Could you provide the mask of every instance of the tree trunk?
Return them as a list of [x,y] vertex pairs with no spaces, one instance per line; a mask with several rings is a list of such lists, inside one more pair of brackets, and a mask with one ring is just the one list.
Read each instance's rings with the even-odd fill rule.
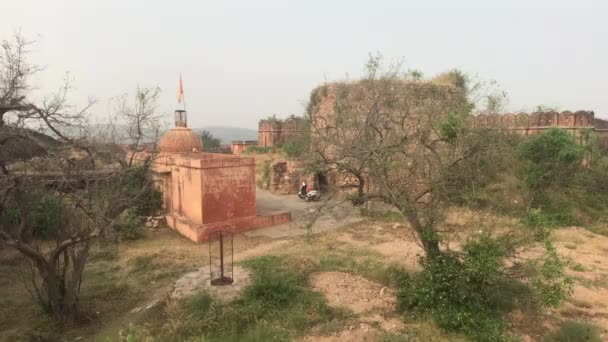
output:
[[439,240],[435,237],[436,233],[432,231],[428,228],[424,227],[420,221],[419,217],[413,211],[408,213],[404,213],[408,221],[411,225],[416,233],[422,244],[422,246],[428,258],[433,258],[440,255]]
[[63,323],[71,321],[76,318],[77,312],[76,302],[75,298],[69,298],[70,295],[66,296],[65,285],[65,281],[54,272],[48,275],[43,281],[43,290],[46,297],[46,310],[58,321]]
[[[63,264],[57,263],[56,260],[49,263],[47,269],[43,272],[38,273],[43,277],[42,289],[45,302],[43,305],[46,311],[50,313],[57,321],[64,323],[72,321],[76,319],[78,315],[79,296],[81,279],[88,255],[88,243],[77,253],[74,247],[67,248],[63,253]],[[61,258],[60,254],[57,259]]]
[[362,205],[366,202],[365,197],[364,186],[365,188],[365,180],[361,175],[357,174],[354,176],[356,177],[358,181],[357,188],[357,196],[354,197],[352,201],[353,205],[358,207]]

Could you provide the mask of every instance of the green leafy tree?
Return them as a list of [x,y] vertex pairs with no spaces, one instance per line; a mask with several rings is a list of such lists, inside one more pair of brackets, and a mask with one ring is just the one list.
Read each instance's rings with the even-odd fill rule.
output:
[[521,155],[527,163],[524,170],[523,178],[528,186],[532,191],[557,186],[567,186],[572,179],[572,175],[578,172],[581,168],[582,161],[585,155],[585,149],[582,145],[578,144],[573,135],[566,130],[554,128],[541,134],[530,137],[528,140],[521,144]]
[[216,148],[220,147],[221,142],[219,138],[215,138],[209,131],[205,130],[204,129],[201,133],[201,138],[203,141],[203,147],[206,148]]
[[[403,291],[400,300],[402,309],[431,315],[442,328],[463,332],[479,340],[502,340],[505,332],[504,316],[511,307],[495,295],[502,293],[504,283],[518,281],[518,274],[505,269],[506,259],[514,257],[520,248],[535,243],[546,236],[526,227],[494,227],[483,221],[473,223],[479,235],[449,227],[445,223],[445,211],[469,184],[488,184],[498,172],[494,166],[511,159],[514,150],[509,138],[496,130],[472,128],[469,124],[476,103],[472,94],[481,87],[468,83],[470,79],[460,72],[451,72],[430,83],[413,81],[402,74],[398,65],[383,69],[379,58],[373,57],[367,65],[367,75],[361,81],[337,82],[316,89],[311,96],[311,103],[307,108],[311,130],[311,168],[342,179],[335,184],[327,198],[344,198],[357,207],[370,202],[381,202],[399,213],[409,231],[403,233],[417,239],[425,254],[421,259],[422,272],[412,278],[403,274],[399,287]],[[564,279],[559,271],[564,265],[549,257],[538,283],[538,290],[553,289],[551,304],[564,299]],[[460,252],[439,247],[448,244],[460,233],[470,236]],[[568,152],[561,156],[564,162],[575,163],[578,153]],[[321,204],[307,227],[312,226],[324,206],[334,205],[329,201]],[[475,98],[485,98],[476,93]]]

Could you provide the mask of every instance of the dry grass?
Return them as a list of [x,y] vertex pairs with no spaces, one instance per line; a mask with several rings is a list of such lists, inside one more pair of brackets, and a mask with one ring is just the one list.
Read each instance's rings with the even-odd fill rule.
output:
[[[208,263],[208,252],[207,245],[194,243],[167,229],[156,232],[147,232],[143,239],[116,246],[97,246],[92,250],[89,261],[83,276],[84,280],[81,290],[81,310],[85,320],[67,328],[63,334],[70,337],[87,336],[107,337],[116,338],[118,330],[124,327],[129,322],[155,318],[128,314],[132,309],[169,290],[176,279],[184,273],[202,267]],[[0,258],[0,340],[13,340],[18,336],[26,336],[56,339],[59,329],[52,321],[48,320],[31,298],[24,286],[23,278],[17,276],[20,268],[25,270],[26,260],[13,250],[1,250]],[[260,241],[236,237],[235,244],[241,250],[257,245]]]
[[573,299],[569,301],[575,306],[579,308],[588,309],[593,307],[593,304],[587,301]]
[[[96,248],[92,253],[86,270],[82,291],[82,308],[87,320],[69,328],[62,334],[29,299],[27,292],[14,274],[23,260],[18,254],[8,250],[0,250],[0,340],[14,340],[16,336],[27,339],[34,339],[38,336],[51,339],[73,339],[80,336],[85,340],[115,340],[120,330],[127,329],[130,323],[140,326],[163,326],[170,317],[177,330],[183,317],[173,316],[179,303],[172,303],[138,314],[130,314],[131,310],[155,297],[165,295],[178,277],[184,273],[207,265],[207,245],[193,243],[170,230],[162,230],[156,233],[147,232],[144,239],[114,247]],[[313,236],[309,241],[304,237],[296,239],[271,241],[259,238],[255,239],[239,236],[235,238],[235,262],[240,263],[258,256],[275,255],[292,271],[346,272],[359,275],[391,287],[391,278],[396,270],[409,267],[408,261],[403,258],[389,258],[390,250],[382,250],[390,243],[408,250],[415,246],[407,227],[388,220],[370,219],[336,231],[331,231]],[[603,296],[608,286],[608,276],[601,270],[593,270],[592,266],[599,267],[595,260],[604,260],[608,255],[600,237],[582,229],[568,229],[557,233],[562,251],[568,252],[572,259],[584,265],[584,270],[578,273],[577,288],[584,288],[586,292],[570,300],[569,304],[531,322],[528,316],[522,316],[521,322],[541,329],[548,321],[560,318],[589,319],[600,325],[593,313],[606,311],[586,294]],[[396,341],[406,335],[422,341],[436,341],[459,340],[454,336],[448,336],[436,328],[432,321],[422,319],[418,321],[408,321],[403,331],[381,334],[381,340]],[[499,228],[512,222],[512,218],[498,217],[491,219],[479,213],[453,208],[447,220],[455,227],[465,232],[462,237],[466,239],[467,234],[476,231],[465,223],[471,217],[475,223],[485,221],[491,226]],[[338,327],[318,329],[336,332],[343,322]],[[577,245],[574,249],[567,248],[566,244]],[[518,325],[522,333],[526,330]]]

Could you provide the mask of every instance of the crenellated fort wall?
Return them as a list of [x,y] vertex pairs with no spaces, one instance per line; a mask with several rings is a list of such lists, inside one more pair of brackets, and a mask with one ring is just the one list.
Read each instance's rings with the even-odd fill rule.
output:
[[559,112],[549,111],[547,112],[521,113],[511,113],[491,115],[478,115],[472,119],[472,126],[480,128],[485,127],[491,127],[511,130],[524,135],[538,134],[545,130],[552,128],[557,128],[566,129],[572,132],[582,143],[585,135],[580,133],[588,131],[596,132],[599,138],[600,147],[608,150],[608,120],[595,118],[594,111],[581,111],[573,112],[567,111]]

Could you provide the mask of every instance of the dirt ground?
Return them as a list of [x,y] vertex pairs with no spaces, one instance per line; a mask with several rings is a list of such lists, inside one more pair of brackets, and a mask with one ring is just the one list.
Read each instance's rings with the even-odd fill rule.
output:
[[[563,318],[572,319],[582,319],[590,321],[603,328],[604,332],[608,332],[608,237],[595,234],[583,228],[572,227],[559,230],[555,236],[556,243],[559,254],[569,259],[571,265],[568,272],[575,280],[575,285],[571,298],[567,304],[556,310],[555,314]],[[608,334],[603,335],[608,339]]]
[[366,279],[360,276],[342,272],[321,272],[313,275],[310,281],[312,288],[317,291],[323,293],[329,305],[335,307],[344,306],[350,309],[355,313],[362,314],[370,312],[389,313],[394,311],[395,301],[395,296],[394,291],[375,282]]
[[372,341],[378,339],[382,331],[397,332],[403,329],[404,324],[395,313],[395,295],[394,290],[360,276],[342,272],[322,272],[313,275],[310,280],[311,286],[314,290],[322,293],[330,306],[346,308],[359,315],[357,320],[348,325],[347,329],[330,336],[308,336],[303,340],[310,341]]
[[[336,255],[347,259],[344,270],[314,273],[309,279],[310,288],[323,294],[330,306],[345,308],[354,315],[347,325],[328,334],[313,332],[301,339],[308,341],[380,341],[387,332],[397,335],[413,334],[420,340],[454,340],[440,333],[431,323],[405,321],[394,312],[395,301],[394,290],[374,279],[378,265],[395,264],[413,271],[418,269],[417,258],[423,252],[404,225],[388,221],[367,219],[339,229],[329,230],[309,239],[304,236],[280,239],[253,237],[242,234],[235,237],[234,261],[238,262],[262,255],[288,255],[304,262],[335,262]],[[114,257],[102,257],[103,250],[94,252],[85,277],[83,307],[96,323],[82,328],[76,327],[67,334],[68,338],[102,339],[108,336],[115,336],[118,329],[145,316],[145,307],[156,299],[166,300],[175,288],[176,282],[187,274],[208,265],[208,246],[193,244],[167,228],[156,232],[147,232],[145,239],[119,246]],[[542,332],[555,328],[560,321],[567,319],[588,321],[600,327],[604,338],[608,339],[608,237],[595,234],[585,229],[572,227],[558,230],[554,237],[558,253],[571,261],[568,271],[575,281],[572,296],[567,303],[537,318],[515,313],[512,318],[514,328],[523,340],[537,340]],[[32,320],[41,315],[27,298],[27,293],[10,277],[19,257],[5,249],[0,251],[0,340],[5,340],[16,333],[32,326]],[[355,260],[366,268],[349,267],[348,260]],[[142,312],[131,312],[143,306]]]

